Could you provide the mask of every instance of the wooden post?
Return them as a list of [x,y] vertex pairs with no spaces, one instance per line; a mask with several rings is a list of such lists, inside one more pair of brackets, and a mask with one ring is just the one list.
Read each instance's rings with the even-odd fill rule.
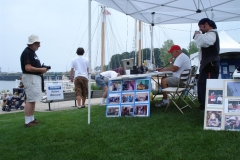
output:
[[138,66],[141,66],[142,65],[142,61],[141,48],[141,21],[139,21],[139,44],[138,57]]

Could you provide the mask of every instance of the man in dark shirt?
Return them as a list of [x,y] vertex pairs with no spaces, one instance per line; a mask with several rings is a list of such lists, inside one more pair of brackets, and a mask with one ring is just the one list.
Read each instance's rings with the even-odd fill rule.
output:
[[198,32],[200,31],[195,31],[194,35],[194,39],[198,47],[200,47],[199,53],[200,65],[198,81],[197,85],[198,89],[198,99],[200,104],[200,109],[204,110],[205,109],[205,105],[206,85],[207,79],[218,79],[219,73],[220,59],[219,55],[220,47],[220,42],[219,37],[217,31],[217,27],[214,21],[211,20],[207,18],[204,18],[199,21],[198,26],[202,33]]
[[42,74],[47,72],[47,68],[42,68],[41,65],[40,61],[37,56],[35,52],[36,51],[37,51],[40,46],[40,41],[38,36],[36,35],[32,35],[28,37],[28,41],[27,46],[22,53],[20,58],[21,64],[21,68],[23,73],[22,77],[22,81],[24,85],[24,89],[26,94],[25,117],[25,122],[24,126],[27,127],[35,126],[38,122],[34,117],[35,105],[37,101],[41,101],[42,97],[42,88],[41,90],[42,85],[42,81],[41,76]]

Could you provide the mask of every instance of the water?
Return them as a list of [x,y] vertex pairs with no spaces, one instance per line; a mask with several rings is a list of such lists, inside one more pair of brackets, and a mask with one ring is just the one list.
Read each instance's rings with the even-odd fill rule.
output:
[[16,81],[0,81],[0,92],[4,90],[7,91],[8,89],[9,92],[13,92],[13,88],[18,88],[18,85]]

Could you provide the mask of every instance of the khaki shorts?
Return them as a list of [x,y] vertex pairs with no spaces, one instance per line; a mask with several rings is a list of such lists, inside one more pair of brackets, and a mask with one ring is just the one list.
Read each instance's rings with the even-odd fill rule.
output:
[[88,79],[84,77],[79,76],[77,77],[76,77],[74,82],[75,86],[75,92],[76,96],[78,96],[87,97],[88,93]]
[[22,79],[23,85],[24,83],[24,88],[26,96],[26,102],[38,102],[42,100],[42,93],[41,84],[42,86],[41,81],[41,77],[37,75],[29,74],[23,74]]
[[[178,77],[168,77],[166,78],[168,85],[168,87],[178,87],[179,79]],[[182,83],[181,82],[180,86],[184,86],[186,84]]]

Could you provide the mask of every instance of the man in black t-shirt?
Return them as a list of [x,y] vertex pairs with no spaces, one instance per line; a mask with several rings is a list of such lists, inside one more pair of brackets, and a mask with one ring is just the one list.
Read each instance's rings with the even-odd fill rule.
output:
[[207,18],[204,18],[199,21],[198,26],[202,33],[198,32],[200,31],[195,31],[193,38],[195,41],[198,47],[200,47],[199,52],[198,50],[200,63],[199,74],[197,84],[198,96],[198,100],[200,104],[199,108],[202,110],[206,109],[205,108],[206,94],[206,87],[207,79],[218,79],[219,74],[220,60],[219,52],[220,50],[220,42],[219,37],[217,31],[217,27],[214,21],[211,20]]
[[22,53],[20,58],[21,64],[21,68],[23,73],[22,77],[22,81],[24,85],[24,89],[26,94],[25,115],[25,122],[24,126],[26,127],[30,127],[35,125],[39,122],[34,118],[35,105],[37,101],[41,101],[42,97],[42,82],[41,78],[42,74],[47,72],[47,68],[42,68],[41,65],[40,61],[37,56],[35,52],[36,51],[37,51],[40,46],[40,41],[38,36],[36,35],[31,35],[32,36],[29,36],[27,46]]

